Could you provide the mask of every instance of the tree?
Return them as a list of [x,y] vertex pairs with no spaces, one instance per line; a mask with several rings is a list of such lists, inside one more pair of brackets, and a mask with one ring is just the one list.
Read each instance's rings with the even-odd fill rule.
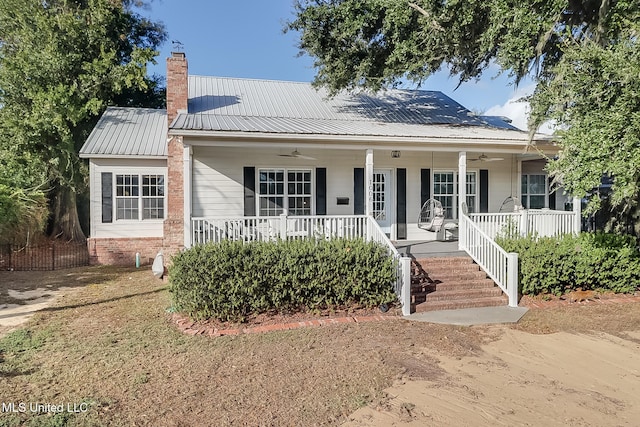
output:
[[39,161],[28,155],[17,156],[13,153],[0,151],[0,244],[7,243],[28,243],[31,236],[37,235],[42,232],[48,217],[48,212],[45,194],[46,190],[46,178],[43,166]]
[[166,37],[163,27],[159,24],[148,21],[132,11],[130,1],[102,0],[3,0],[0,5],[0,146],[6,152],[30,154],[37,158],[46,170],[52,213],[52,234],[71,240],[84,240],[84,235],[79,223],[76,204],[77,194],[85,189],[86,168],[79,159],[77,153],[96,122],[99,115],[108,105],[137,105],[140,99],[158,101],[158,78],[146,78],[146,66],[157,54],[156,48]]
[[[295,4],[296,18],[286,24],[285,31],[300,31],[299,48],[313,57],[317,73],[314,84],[327,87],[333,94],[344,89],[365,88],[374,90],[395,85],[406,79],[418,84],[444,66],[462,82],[478,78],[490,64],[496,64],[517,83],[528,74],[538,82],[531,100],[530,128],[535,129],[547,120],[553,119],[562,131],[556,137],[561,150],[559,158],[550,163],[550,171],[574,196],[583,197],[607,174],[614,180],[611,203],[627,213],[637,202],[640,186],[638,157],[638,87],[640,76],[636,23],[640,17],[640,3],[631,1],[599,0],[532,0],[525,2],[510,0],[414,0],[300,0]],[[589,210],[598,209],[598,200],[593,196]]]
[[628,35],[615,43],[603,45],[593,42],[566,46],[562,58],[552,69],[555,78],[541,81],[531,99],[532,111],[532,122],[537,123],[549,119],[562,124],[557,135],[562,150],[559,156],[551,161],[549,169],[571,194],[587,195],[600,185],[602,177],[609,177],[613,182],[611,194],[604,200],[595,194],[591,197],[587,212],[594,212],[605,207],[611,212],[608,226],[613,230],[629,229],[632,225],[636,234],[640,234],[640,214],[638,202],[640,191],[640,50],[637,38],[639,27],[631,23]]

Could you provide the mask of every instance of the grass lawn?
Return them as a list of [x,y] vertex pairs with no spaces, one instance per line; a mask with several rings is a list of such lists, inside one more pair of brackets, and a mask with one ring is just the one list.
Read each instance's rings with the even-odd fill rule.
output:
[[[166,284],[154,278],[148,269],[139,270],[93,267],[46,273],[22,273],[0,272],[0,295],[4,288],[25,287],[31,282],[43,287],[47,281],[76,288],[66,292],[53,306],[37,314],[25,327],[0,339],[0,402],[26,403],[27,413],[0,413],[0,426],[12,425],[182,425],[186,426],[237,425],[338,425],[355,409],[383,398],[383,390],[397,380],[422,379],[436,381],[444,374],[435,359],[439,356],[459,358],[479,354],[483,343],[498,338],[504,327],[460,327],[408,322],[402,320],[338,325],[261,334],[211,338],[181,334],[169,320],[170,295]],[[545,333],[561,330],[575,331],[602,330],[616,334],[629,329],[640,330],[640,304],[594,305],[541,310],[528,314],[517,328],[534,333]],[[80,413],[40,414],[29,412],[29,403],[63,405],[89,410]]]
[[[86,268],[52,273],[19,273],[21,282],[37,281],[42,285],[43,276],[60,281],[60,276],[86,284],[68,292],[53,306],[36,315],[26,327],[5,337],[0,343],[0,386],[3,402],[89,405],[87,413],[50,415],[24,414],[0,414],[0,425],[18,425],[25,423],[59,425],[66,420],[71,425],[300,425],[336,424],[355,409],[381,396],[381,391],[399,377],[430,378],[440,373],[424,349],[435,347],[449,355],[465,355],[479,350],[484,335],[471,329],[393,321],[331,326],[244,336],[210,338],[181,334],[168,319],[170,296],[166,284],[153,277],[148,269],[136,271],[107,268]],[[0,282],[8,287],[13,273],[1,272]]]

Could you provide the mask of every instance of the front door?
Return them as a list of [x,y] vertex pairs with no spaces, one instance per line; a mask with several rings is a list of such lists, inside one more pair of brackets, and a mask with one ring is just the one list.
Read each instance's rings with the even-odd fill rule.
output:
[[391,211],[390,207],[391,203],[391,196],[390,192],[391,186],[391,174],[389,170],[375,170],[373,174],[372,196],[373,204],[373,209],[372,213],[374,218],[386,234],[390,235],[391,231]]

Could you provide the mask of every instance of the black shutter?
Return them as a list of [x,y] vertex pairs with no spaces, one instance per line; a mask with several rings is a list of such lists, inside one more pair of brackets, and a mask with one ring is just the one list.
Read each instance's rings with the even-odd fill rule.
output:
[[484,169],[481,169],[479,179],[479,195],[480,213],[489,213],[489,183],[488,170]]
[[421,201],[420,206],[421,208],[428,199],[431,198],[431,173],[430,169],[421,169],[420,178],[420,199]]
[[365,198],[364,175],[364,168],[354,168],[354,215],[365,215]]
[[556,209],[556,197],[555,188],[552,193],[552,178],[548,178],[549,198],[549,209],[554,210]]
[[397,230],[397,239],[407,239],[407,228],[406,215],[407,211],[406,200],[406,168],[397,168],[397,210],[396,214]]
[[113,219],[113,173],[101,173],[101,187],[102,217],[102,223],[112,223]]
[[326,183],[326,168],[316,168],[316,215],[326,215],[327,213]]
[[243,179],[244,185],[244,216],[256,216],[255,189],[255,167],[244,167]]

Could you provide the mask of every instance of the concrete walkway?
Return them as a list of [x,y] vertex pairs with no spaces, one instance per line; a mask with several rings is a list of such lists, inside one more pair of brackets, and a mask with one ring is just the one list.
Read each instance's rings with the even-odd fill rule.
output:
[[463,309],[434,311],[419,313],[415,313],[404,317],[406,320],[446,324],[466,326],[490,324],[494,324],[517,323],[520,319],[529,309],[525,307],[518,307],[498,306],[496,307],[487,307]]

